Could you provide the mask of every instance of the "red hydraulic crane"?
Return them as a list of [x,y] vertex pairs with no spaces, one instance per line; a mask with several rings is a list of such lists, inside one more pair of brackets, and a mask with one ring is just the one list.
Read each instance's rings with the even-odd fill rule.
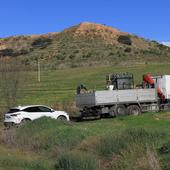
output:
[[[143,80],[145,83],[150,85],[152,89],[153,88],[155,87],[155,84],[154,79],[153,79],[151,74],[146,74],[144,75],[143,76]],[[157,92],[160,99],[163,100],[165,99],[165,96],[161,90],[161,89],[158,85],[157,88]]]

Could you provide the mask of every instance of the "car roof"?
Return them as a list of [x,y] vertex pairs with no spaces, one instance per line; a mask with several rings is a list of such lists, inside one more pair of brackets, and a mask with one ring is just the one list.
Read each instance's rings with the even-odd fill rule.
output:
[[50,108],[50,107],[43,105],[27,105],[25,106],[20,106],[10,108],[12,109],[17,109],[21,110],[31,107],[36,107],[41,106],[45,107]]

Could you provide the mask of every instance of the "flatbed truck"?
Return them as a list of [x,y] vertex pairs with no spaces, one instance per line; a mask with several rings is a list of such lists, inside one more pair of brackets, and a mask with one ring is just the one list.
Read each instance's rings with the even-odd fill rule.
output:
[[143,77],[143,81],[140,85],[134,86],[134,79],[132,74],[126,73],[121,73],[119,74],[111,74],[106,76],[107,88],[106,90],[92,91],[88,91],[87,88],[82,88],[85,86],[79,86],[77,91],[76,98],[76,106],[80,109],[81,117],[100,116],[100,117],[105,116],[134,115],[138,115],[144,112],[157,112],[163,110],[170,109],[170,75],[154,76],[149,75],[151,74],[145,74]]

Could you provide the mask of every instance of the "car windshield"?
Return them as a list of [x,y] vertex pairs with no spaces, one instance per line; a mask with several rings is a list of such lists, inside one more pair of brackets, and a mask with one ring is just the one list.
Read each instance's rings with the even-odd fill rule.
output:
[[11,109],[6,113],[14,113],[20,111],[19,109],[13,109],[15,108]]

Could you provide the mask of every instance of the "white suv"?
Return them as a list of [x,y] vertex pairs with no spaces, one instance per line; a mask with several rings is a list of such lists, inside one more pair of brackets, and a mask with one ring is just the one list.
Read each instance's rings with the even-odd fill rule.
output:
[[62,120],[66,120],[69,121],[69,117],[68,113],[67,113],[63,111],[56,111],[46,106],[40,105],[33,105],[29,106],[20,106],[12,108],[5,114],[4,126],[9,127],[13,125],[16,125],[23,124],[29,121],[40,118],[41,117],[50,117],[56,119]]

